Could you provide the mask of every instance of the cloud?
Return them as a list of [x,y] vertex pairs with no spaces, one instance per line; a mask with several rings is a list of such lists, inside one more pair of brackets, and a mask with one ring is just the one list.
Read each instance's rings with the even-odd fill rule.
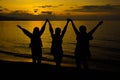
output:
[[0,12],[4,11],[0,9]]
[[30,15],[29,11],[21,10],[14,10],[16,11],[12,11],[8,14],[13,15]]
[[59,4],[58,6],[63,6],[63,4]]
[[52,11],[44,11],[40,12],[43,14],[47,14],[51,15],[52,13]]
[[39,9],[34,9],[34,13],[38,12]]
[[9,9],[5,8],[4,9],[1,5],[0,7],[0,13],[4,13],[9,11]]
[[46,5],[38,6],[36,7],[43,8],[56,8],[60,6],[63,6],[63,4],[60,4],[56,6],[50,5]]
[[[120,5],[98,5],[100,6],[96,5],[89,5],[85,6],[78,6],[80,7],[76,6],[77,7],[73,6],[75,7],[70,7],[70,9],[64,11],[68,12],[66,13],[74,14],[74,11],[76,15],[77,14],[76,20],[77,19],[79,15],[80,17],[80,19],[86,19],[84,18],[89,19],[99,19],[114,20],[119,20],[120,16]],[[75,15],[74,16],[75,18]]]
[[64,10],[69,12],[71,11],[72,12],[111,12],[115,11],[116,12],[120,11],[120,5],[103,5],[99,6],[95,5],[89,5],[87,6],[82,6],[74,8],[72,6],[72,8],[68,10]]

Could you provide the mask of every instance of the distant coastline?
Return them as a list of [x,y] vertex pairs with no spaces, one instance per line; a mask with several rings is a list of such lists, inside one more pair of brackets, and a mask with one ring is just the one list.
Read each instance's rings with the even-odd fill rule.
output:
[[[1,16],[0,14],[0,21],[44,21],[45,19],[49,19],[53,21],[65,21],[68,17],[46,17],[48,16],[44,17],[40,17],[39,15],[39,18],[34,17],[32,18],[33,17],[25,18],[15,17]],[[96,19],[86,18],[88,19],[80,18],[69,17],[70,18],[77,21],[81,20],[86,21],[90,21],[93,20],[91,21],[101,20],[97,18]],[[115,21],[120,21],[120,19],[113,19],[109,18],[111,19],[104,19],[102,20]]]

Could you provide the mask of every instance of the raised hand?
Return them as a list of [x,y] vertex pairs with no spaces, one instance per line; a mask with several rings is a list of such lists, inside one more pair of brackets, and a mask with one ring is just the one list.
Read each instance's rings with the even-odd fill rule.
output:
[[67,21],[72,21],[72,19],[68,18],[67,17]]
[[50,22],[48,21],[50,20],[46,19],[47,22]]
[[24,29],[19,25],[15,25],[21,29]]
[[101,21],[97,24],[100,25],[104,22],[102,21]]
[[98,27],[104,22],[102,21],[101,21],[88,33],[91,35],[95,32]]
[[72,19],[68,18],[67,17],[67,21],[70,21]]

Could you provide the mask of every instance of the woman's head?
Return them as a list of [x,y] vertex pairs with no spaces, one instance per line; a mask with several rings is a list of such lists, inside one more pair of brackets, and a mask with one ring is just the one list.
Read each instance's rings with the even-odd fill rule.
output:
[[39,28],[37,27],[35,27],[33,31],[33,34],[38,34],[39,32]]
[[79,27],[79,31],[83,33],[87,32],[86,31],[86,26],[82,25]]
[[60,34],[61,32],[61,30],[58,26],[55,30],[55,34]]

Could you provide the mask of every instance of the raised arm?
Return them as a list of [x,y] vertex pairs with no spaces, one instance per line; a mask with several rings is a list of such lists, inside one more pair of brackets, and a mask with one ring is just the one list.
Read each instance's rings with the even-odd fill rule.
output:
[[69,23],[69,19],[67,19],[67,22],[62,32],[61,37],[63,38],[64,35],[67,29],[68,23]]
[[23,28],[19,25],[16,26],[19,28],[30,38],[32,37],[32,33],[30,33],[30,32]]
[[40,31],[40,35],[42,35],[45,29],[46,25],[46,24],[48,20],[46,18],[46,20],[42,27]]
[[54,32],[51,24],[49,20],[48,20],[50,33],[51,35],[52,38],[53,36],[53,32]]
[[100,21],[88,34],[91,35],[95,32],[98,27],[104,22],[102,21]]
[[77,35],[79,31],[77,29],[75,26],[75,25],[72,19],[70,19],[70,20],[72,24],[72,28],[73,26],[74,31],[76,34]]

